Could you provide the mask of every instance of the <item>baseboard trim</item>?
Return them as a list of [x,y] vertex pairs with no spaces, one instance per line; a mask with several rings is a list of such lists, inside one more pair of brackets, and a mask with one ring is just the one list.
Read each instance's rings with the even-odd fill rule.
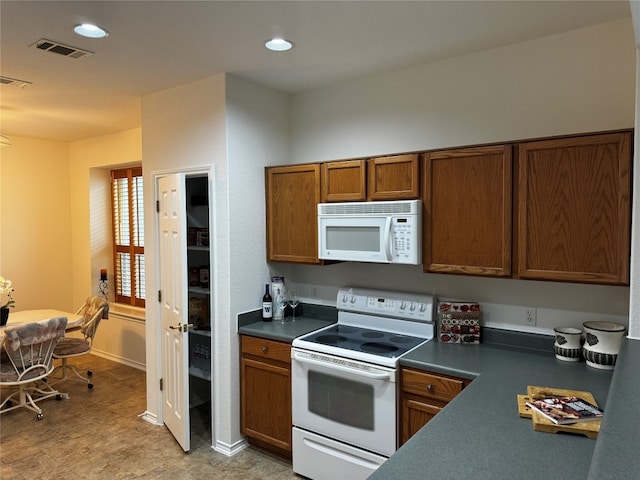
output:
[[141,363],[132,361],[123,357],[118,356],[102,351],[96,349],[92,349],[91,354],[122,364],[135,368],[142,371],[146,371],[146,365]]
[[248,443],[244,440],[240,440],[232,444],[228,444],[220,441],[216,441],[213,449],[218,452],[230,457],[234,455],[248,447]]
[[145,421],[154,425],[155,425],[159,426],[164,425],[158,421],[157,415],[151,412],[147,411],[143,412],[144,413],[137,415]]

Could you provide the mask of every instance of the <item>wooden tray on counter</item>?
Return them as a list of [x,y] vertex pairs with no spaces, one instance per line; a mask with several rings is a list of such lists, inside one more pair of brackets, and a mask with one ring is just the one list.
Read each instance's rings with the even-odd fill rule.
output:
[[535,411],[532,411],[526,404],[532,397],[543,396],[576,396],[584,399],[597,406],[594,396],[589,392],[548,387],[528,386],[526,395],[522,394],[517,394],[519,416],[526,418],[532,418],[533,430],[538,431],[552,433],[556,433],[560,432],[583,435],[593,439],[597,438],[598,433],[600,429],[601,421],[580,422],[573,424],[559,425],[554,423]]

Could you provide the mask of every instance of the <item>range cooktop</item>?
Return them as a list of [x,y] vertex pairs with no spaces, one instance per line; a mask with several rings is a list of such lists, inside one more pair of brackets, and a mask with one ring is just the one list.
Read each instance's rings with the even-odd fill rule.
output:
[[308,334],[303,337],[304,341],[316,344],[323,345],[390,358],[399,357],[427,340],[427,338],[369,329],[357,326],[340,324],[339,323]]

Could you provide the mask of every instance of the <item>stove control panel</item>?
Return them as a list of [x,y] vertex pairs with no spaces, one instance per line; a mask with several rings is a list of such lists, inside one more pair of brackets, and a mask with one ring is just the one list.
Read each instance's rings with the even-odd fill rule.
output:
[[428,322],[434,321],[434,297],[424,294],[377,290],[360,288],[342,288],[338,290],[337,307],[340,310],[393,317],[411,319]]

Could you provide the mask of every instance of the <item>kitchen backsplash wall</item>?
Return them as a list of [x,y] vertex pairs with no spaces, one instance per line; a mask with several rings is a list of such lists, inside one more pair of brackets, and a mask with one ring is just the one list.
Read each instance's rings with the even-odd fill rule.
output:
[[[598,320],[615,322],[628,325],[629,287],[590,285],[567,283],[486,278],[467,276],[423,273],[421,267],[398,265],[383,265],[345,262],[326,266],[291,265],[276,263],[270,264],[272,273],[285,276],[285,284],[295,289],[305,302],[335,306],[338,288],[345,286],[354,286],[434,294],[441,299],[475,301],[481,303],[483,326],[551,335],[553,327],[561,325],[580,327],[584,321]],[[536,326],[526,324],[526,309],[535,308]]]

